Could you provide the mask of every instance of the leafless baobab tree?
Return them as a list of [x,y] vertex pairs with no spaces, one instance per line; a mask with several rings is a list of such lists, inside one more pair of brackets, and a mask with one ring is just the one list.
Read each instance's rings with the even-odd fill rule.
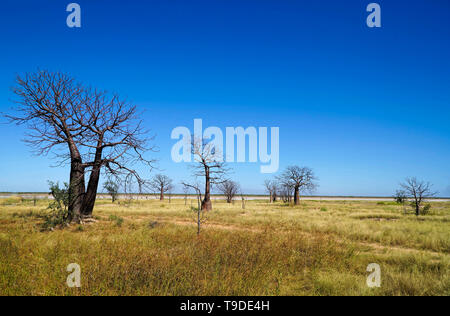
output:
[[279,183],[280,198],[281,198],[283,202],[288,203],[290,203],[292,199],[292,196],[294,192],[294,189],[292,184],[288,182],[284,182],[286,183]]
[[[135,106],[113,94],[84,86],[76,81],[69,75],[57,72],[39,71],[17,77],[13,91],[17,97],[15,113],[6,115],[10,122],[27,126],[29,130],[25,141],[34,148],[38,155],[54,154],[59,164],[70,164],[70,198],[68,210],[72,221],[80,222],[85,217],[91,217],[97,193],[101,170],[105,168],[107,175],[124,179],[128,183],[133,179],[141,188],[146,182],[135,169],[135,164],[142,163],[151,169],[152,161],[144,157],[145,152],[152,149],[148,144],[147,132],[143,128]],[[89,178],[86,188],[85,178],[88,174]]]
[[294,204],[298,205],[300,201],[300,192],[308,191],[311,192],[317,187],[315,180],[317,180],[312,169],[306,167],[290,166],[283,172],[279,178],[280,183],[284,186],[293,188],[294,194]]
[[149,185],[154,191],[159,193],[160,195],[160,201],[164,200],[164,195],[166,192],[170,192],[173,188],[172,179],[165,175],[160,174],[156,174],[150,182]]
[[232,203],[235,196],[239,193],[240,189],[240,188],[239,184],[233,181],[229,180],[225,180],[217,185],[218,190],[223,194],[226,198],[227,203]]
[[196,177],[201,177],[205,179],[205,188],[203,200],[201,206],[202,210],[208,211],[212,210],[211,195],[211,186],[219,184],[225,181],[224,177],[229,170],[227,169],[219,151],[211,142],[206,142],[202,139],[199,140],[194,138],[191,146],[191,150],[194,157],[194,161],[195,163],[193,175]]
[[432,198],[438,194],[432,190],[432,185],[428,182],[421,181],[414,177],[412,178],[407,178],[404,183],[400,184],[404,191],[406,197],[412,199],[412,204],[414,208],[416,216],[419,216],[423,210],[422,203],[428,198]]
[[270,199],[270,203],[271,203],[275,202],[277,198],[277,194],[278,186],[276,181],[274,180],[265,180],[264,182],[264,186],[267,193],[269,193]]

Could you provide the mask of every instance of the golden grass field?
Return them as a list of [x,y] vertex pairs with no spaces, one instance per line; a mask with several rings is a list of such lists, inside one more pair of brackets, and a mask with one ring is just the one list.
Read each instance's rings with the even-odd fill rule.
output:
[[[50,232],[40,232],[40,213],[46,209],[48,201],[40,199],[35,207],[33,201],[11,198],[0,200],[0,295],[332,295],[450,295],[450,202],[434,202],[430,215],[416,217],[411,214],[404,215],[402,207],[390,202],[362,201],[303,201],[300,206],[294,207],[280,202],[273,204],[260,200],[246,201],[246,208],[242,209],[240,200],[231,205],[221,201],[213,201],[214,209],[209,215],[200,235],[196,236],[195,211],[190,208],[197,203],[176,198],[171,201],[145,200],[113,204],[107,201],[98,201],[94,212],[97,222],[60,229]],[[366,286],[367,266],[370,262],[381,265],[381,288],[370,288]],[[77,262],[81,267],[81,288],[68,288],[66,266]]]

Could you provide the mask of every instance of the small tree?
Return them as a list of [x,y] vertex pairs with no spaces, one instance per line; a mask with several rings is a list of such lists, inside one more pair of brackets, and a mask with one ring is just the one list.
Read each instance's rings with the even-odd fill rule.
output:
[[156,192],[160,193],[160,201],[164,200],[164,194],[171,191],[173,187],[172,180],[168,176],[160,174],[156,174],[150,183],[150,187]]
[[183,185],[183,189],[184,197],[185,205],[187,205],[187,201],[189,192],[189,187],[187,187]]
[[405,205],[408,200],[407,193],[403,190],[397,190],[395,196],[394,194],[394,198],[396,202],[396,203],[402,205],[403,210],[406,215],[407,212],[405,206]]
[[430,206],[426,205],[426,210],[422,205],[425,200],[432,197],[436,196],[437,192],[432,191],[432,185],[428,182],[421,181],[414,177],[412,178],[407,178],[404,183],[400,184],[404,191],[406,196],[412,200],[411,205],[414,209],[416,216],[429,211]]
[[281,183],[280,186],[280,197],[284,203],[290,203],[292,199],[293,192],[294,192],[292,184],[288,183]]
[[227,203],[232,203],[232,202],[234,198],[239,192],[239,184],[233,181],[229,180],[225,180],[224,182],[218,184],[218,189],[226,198]]
[[112,199],[112,203],[114,203],[117,199],[119,187],[119,184],[113,180],[111,179],[110,179],[103,184],[103,187],[106,191],[111,197]]
[[270,203],[272,203],[276,201],[277,197],[277,182],[273,180],[265,180],[264,182],[264,186],[266,190],[267,193],[269,193],[270,199]]
[[192,188],[195,192],[197,196],[197,200],[198,206],[196,210],[197,216],[196,220],[197,226],[197,235],[201,234],[200,233],[202,224],[206,221],[205,212],[205,211],[207,211],[202,208],[202,195],[201,191],[200,186],[198,183],[192,184],[186,182],[182,182],[182,184],[186,193]]
[[397,204],[402,204],[402,205],[406,203],[408,199],[407,194],[404,190],[397,190],[395,195],[394,198]]
[[60,188],[59,183],[56,183],[49,181],[50,193],[54,199],[50,203],[48,208],[49,212],[43,216],[44,222],[42,225],[42,230],[46,230],[50,229],[53,230],[53,228],[59,225],[62,226],[68,223],[71,219],[69,210],[70,192],[70,188],[68,183],[64,183],[64,187]]

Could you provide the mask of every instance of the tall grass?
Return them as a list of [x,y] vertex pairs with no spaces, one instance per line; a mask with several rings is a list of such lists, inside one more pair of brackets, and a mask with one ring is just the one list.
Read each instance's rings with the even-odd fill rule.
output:
[[[402,214],[396,205],[379,205],[375,202],[341,202],[307,201],[296,207],[285,207],[280,204],[269,204],[263,201],[248,201],[244,211],[238,203],[231,205],[217,201],[199,238],[195,233],[195,215],[183,201],[173,199],[171,203],[155,201],[134,201],[126,206],[103,201],[98,202],[95,211],[98,222],[80,227],[75,225],[63,230],[39,232],[39,212],[46,207],[46,201],[39,201],[37,206],[13,204],[0,206],[0,295],[450,295],[449,264],[449,237],[448,222],[450,207],[444,203],[434,203],[435,214],[420,219]],[[366,287],[367,265],[373,262],[380,264],[382,271],[382,287],[375,289]],[[81,267],[81,288],[68,288],[66,266],[77,262]]]

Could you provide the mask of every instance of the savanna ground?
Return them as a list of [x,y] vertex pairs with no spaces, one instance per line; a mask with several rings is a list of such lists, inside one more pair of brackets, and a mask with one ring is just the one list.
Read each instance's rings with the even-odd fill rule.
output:
[[[98,222],[82,225],[72,225],[65,229],[41,233],[39,215],[49,205],[47,200],[37,201],[10,198],[0,200],[0,295],[450,295],[450,279],[448,271],[450,263],[450,202],[434,202],[430,215],[417,217],[403,212],[403,208],[392,202],[360,201],[303,201],[300,206],[293,207],[279,202],[274,205],[262,200],[248,201],[244,210],[240,201],[230,204],[220,201],[213,201],[214,209],[209,215],[200,235],[196,235],[195,212],[190,205],[197,206],[195,201],[176,199],[170,201],[146,200],[115,203],[98,200],[94,213]],[[81,265],[81,288],[70,288],[66,285],[67,267],[71,262]],[[370,273],[365,270],[370,263],[378,263],[381,267],[381,288],[368,288],[365,281]]]

